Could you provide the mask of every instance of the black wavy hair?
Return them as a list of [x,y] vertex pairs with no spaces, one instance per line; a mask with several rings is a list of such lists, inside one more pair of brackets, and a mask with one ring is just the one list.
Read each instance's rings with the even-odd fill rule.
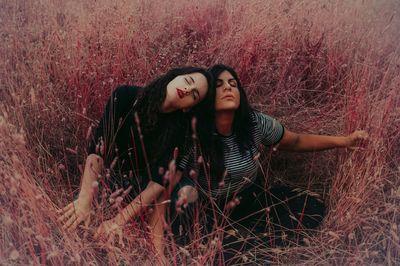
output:
[[[157,124],[160,116],[161,108],[166,96],[166,88],[169,82],[178,76],[183,75],[194,73],[198,72],[202,74],[206,77],[209,87],[213,84],[212,77],[204,68],[190,66],[186,67],[176,68],[172,69],[165,74],[155,79],[151,83],[144,87],[142,94],[138,101],[137,108],[138,114],[141,116],[146,117],[146,123],[144,124],[142,129],[144,133],[152,130]],[[207,96],[208,96],[210,89],[208,87]]]
[[[240,103],[239,108],[235,111],[235,115],[232,127],[232,133],[235,134],[240,151],[243,155],[248,149],[251,153],[251,147],[254,143],[254,139],[249,129],[254,126],[254,122],[252,121],[251,114],[253,109],[250,104],[237,74],[232,67],[221,64],[216,64],[208,69],[208,70],[212,77],[214,83],[212,87],[214,98],[217,85],[218,78],[222,72],[227,71],[235,78],[240,95]],[[211,139],[212,145],[203,145],[203,149],[208,156],[210,163],[210,170],[211,176],[216,177],[216,181],[221,181],[225,171],[222,141],[216,129],[215,112],[215,99],[214,101],[214,115],[213,120],[214,129]]]
[[204,116],[210,112],[209,104],[215,96],[214,92],[211,88],[214,83],[212,77],[208,71],[203,68],[190,66],[171,69],[165,74],[157,78],[144,87],[141,95],[138,100],[136,108],[138,115],[142,118],[141,127],[143,135],[150,134],[154,130],[155,130],[163,118],[161,108],[166,96],[166,88],[169,82],[178,76],[194,73],[201,73],[207,80],[208,88],[206,96],[200,103],[193,107],[191,111],[185,114],[180,109],[174,112],[168,113],[169,121],[173,121],[173,123],[165,124],[164,122],[163,134],[159,134],[157,143],[162,144],[151,157],[156,158],[161,156],[163,152],[168,152],[169,148],[175,148],[168,145],[177,141],[171,138],[175,138],[183,131],[185,132],[184,140],[186,143],[188,135],[191,136],[189,127],[187,121],[191,116]]

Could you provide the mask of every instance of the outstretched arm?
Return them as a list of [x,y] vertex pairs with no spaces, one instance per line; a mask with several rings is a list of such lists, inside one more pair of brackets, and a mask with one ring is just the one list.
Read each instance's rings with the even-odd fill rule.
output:
[[366,140],[368,137],[368,133],[364,131],[355,131],[351,134],[347,136],[330,136],[322,135],[302,134],[298,134],[285,129],[284,135],[281,140],[276,147],[277,148],[284,150],[301,152],[310,151],[318,151],[335,148],[344,147],[349,147],[356,146],[360,140]]

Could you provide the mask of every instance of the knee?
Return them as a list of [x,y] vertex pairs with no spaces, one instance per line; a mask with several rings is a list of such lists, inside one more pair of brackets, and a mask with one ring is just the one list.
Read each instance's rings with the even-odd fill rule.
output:
[[94,169],[92,168],[99,170],[99,168],[103,167],[103,158],[96,154],[90,154],[86,159],[86,161],[85,166]]
[[198,200],[198,193],[197,189],[192,186],[190,186],[188,185],[181,188],[178,192],[178,198],[184,200],[186,204],[192,203]]

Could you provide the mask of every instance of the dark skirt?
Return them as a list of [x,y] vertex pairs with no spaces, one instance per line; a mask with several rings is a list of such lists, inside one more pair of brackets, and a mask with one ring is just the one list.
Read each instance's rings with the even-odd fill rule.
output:
[[[224,263],[243,263],[242,258],[237,254],[243,254],[249,251],[254,251],[249,254],[257,254],[257,248],[264,247],[264,249],[290,245],[290,243],[302,244],[302,233],[312,233],[322,222],[325,212],[325,206],[321,199],[308,194],[303,190],[282,186],[265,189],[258,181],[237,194],[233,200],[219,199],[212,203],[209,197],[204,197],[197,202],[187,206],[182,213],[175,213],[175,201],[173,197],[170,211],[171,227],[178,245],[189,245],[197,237],[193,237],[194,226],[200,226],[202,235],[215,233],[217,228],[225,232],[223,236],[223,257]],[[254,258],[261,261],[251,261],[256,263],[268,261],[267,253]],[[173,196],[178,194],[174,192]]]

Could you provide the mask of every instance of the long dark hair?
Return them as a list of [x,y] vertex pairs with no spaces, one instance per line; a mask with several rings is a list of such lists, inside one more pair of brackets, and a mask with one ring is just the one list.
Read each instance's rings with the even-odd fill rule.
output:
[[[239,77],[232,67],[221,64],[217,64],[208,69],[212,77],[214,83],[212,87],[214,96],[217,85],[218,78],[222,72],[227,71],[235,78],[240,95],[240,103],[239,108],[235,111],[235,115],[232,128],[232,132],[235,136],[241,153],[244,154],[248,149],[251,153],[251,148],[254,143],[254,140],[250,130],[254,125],[251,115],[253,109],[249,103],[247,96],[241,84]],[[218,182],[222,180],[225,171],[223,149],[222,141],[215,127],[215,114],[213,118],[214,129],[211,139],[212,145],[204,145],[205,152],[208,156],[210,160],[210,168],[211,176],[215,176]],[[214,115],[215,113],[215,99],[214,101]]]
[[208,103],[211,97],[215,97],[211,88],[214,83],[211,75],[204,68],[189,66],[187,67],[175,68],[170,70],[165,74],[157,78],[145,86],[136,106],[136,110],[140,118],[146,118],[141,124],[142,131],[144,135],[151,133],[160,123],[162,118],[161,108],[166,96],[166,88],[169,82],[173,80],[177,76],[194,73],[200,73],[206,77],[208,86],[207,93],[205,99],[194,107],[191,112],[185,114],[180,110],[168,114],[168,121],[173,121],[173,123],[164,123],[163,134],[159,134],[158,139],[154,144],[162,144],[152,156],[155,160],[165,152],[169,152],[172,147],[168,147],[170,143],[176,143],[175,137],[183,132],[185,136],[185,140],[181,140],[186,142],[187,138],[186,137],[191,135],[187,120],[194,115],[209,112]]
[[211,75],[204,69],[199,67],[194,67],[190,66],[186,67],[176,68],[172,69],[165,74],[157,78],[144,87],[143,92],[138,102],[137,107],[137,111],[140,117],[146,117],[146,123],[144,124],[142,129],[144,133],[148,132],[154,129],[158,123],[161,107],[165,99],[166,95],[166,88],[169,82],[178,76],[197,72],[202,74],[206,77],[208,84],[209,89],[207,90],[207,96],[213,83]]

